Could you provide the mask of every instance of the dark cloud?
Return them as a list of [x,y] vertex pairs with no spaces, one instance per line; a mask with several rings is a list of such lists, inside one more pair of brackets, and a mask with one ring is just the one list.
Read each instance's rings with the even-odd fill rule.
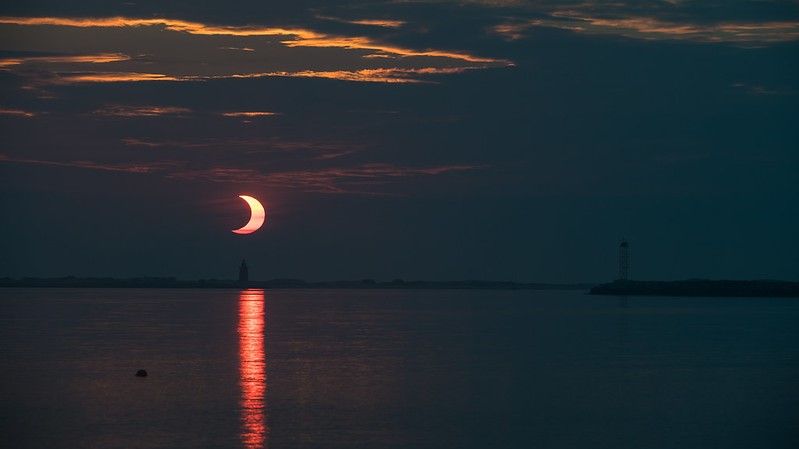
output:
[[13,158],[0,154],[0,161],[5,163],[39,165],[125,173],[146,174],[161,174],[167,178],[182,180],[235,184],[258,184],[265,188],[284,189],[313,193],[375,195],[382,195],[375,187],[406,178],[441,175],[449,173],[476,170],[483,167],[462,165],[421,167],[408,167],[385,164],[367,164],[351,167],[333,167],[314,169],[266,172],[248,168],[224,167],[191,168],[187,162],[171,161],[133,163],[111,163],[83,160],[75,160],[61,161]]
[[541,27],[559,28],[577,33],[618,35],[631,38],[649,40],[682,40],[707,43],[732,43],[753,46],[795,41],[799,40],[799,21],[727,22],[707,23],[687,21],[676,21],[647,16],[620,15],[616,16],[592,16],[589,12],[568,10],[553,12],[549,18],[505,22],[491,28],[493,32],[509,40],[522,39],[532,28]]

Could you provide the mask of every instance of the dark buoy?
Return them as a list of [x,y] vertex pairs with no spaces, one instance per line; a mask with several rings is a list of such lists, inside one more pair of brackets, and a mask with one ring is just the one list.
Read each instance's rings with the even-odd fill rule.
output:
[[147,371],[143,369],[139,369],[136,373],[135,376],[138,377],[147,377],[148,375]]

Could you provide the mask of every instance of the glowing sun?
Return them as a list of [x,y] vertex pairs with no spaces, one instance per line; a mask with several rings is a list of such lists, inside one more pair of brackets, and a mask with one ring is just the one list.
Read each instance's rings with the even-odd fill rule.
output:
[[238,196],[247,203],[251,211],[251,215],[249,221],[241,228],[233,230],[232,232],[238,234],[250,234],[258,230],[264,223],[266,215],[263,205],[256,199],[250,196],[244,195]]

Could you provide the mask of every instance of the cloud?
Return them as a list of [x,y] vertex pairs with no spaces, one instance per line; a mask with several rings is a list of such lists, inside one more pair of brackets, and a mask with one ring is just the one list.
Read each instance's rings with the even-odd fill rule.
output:
[[406,21],[397,20],[375,19],[363,19],[359,20],[352,20],[347,23],[368,26],[373,26],[389,28],[399,28],[405,25]]
[[[125,72],[94,72],[60,73],[50,77],[43,77],[36,80],[40,84],[112,83],[151,82],[199,82],[226,79],[248,79],[274,77],[317,78],[331,79],[354,82],[387,83],[431,83],[435,81],[420,78],[435,75],[457,74],[481,68],[472,66],[455,67],[383,68],[348,70],[318,71],[314,70],[236,73],[227,75],[209,76],[177,76],[155,73]],[[276,115],[274,113],[261,113],[255,112],[252,116]]]
[[256,139],[240,139],[232,138],[220,139],[178,140],[150,140],[138,138],[123,138],[122,143],[127,146],[151,148],[178,149],[200,151],[210,151],[239,152],[243,154],[279,154],[297,156],[313,160],[330,160],[361,151],[363,147],[358,144],[343,142],[332,142],[327,140],[323,142],[296,140],[278,138]]
[[227,112],[222,112],[221,115],[225,117],[251,118],[264,117],[279,115],[279,113],[267,111],[229,111]]
[[159,174],[167,178],[188,181],[240,184],[259,184],[273,188],[314,193],[341,194],[362,194],[377,195],[381,194],[375,187],[411,178],[437,176],[452,173],[474,171],[485,167],[473,165],[447,165],[420,167],[401,166],[389,164],[364,164],[351,167],[334,167],[315,169],[275,171],[264,171],[252,168],[224,167],[193,168],[186,162],[173,161],[128,163],[111,163],[83,160],[60,161],[18,158],[13,158],[0,154],[0,162],[39,165],[135,174]]
[[93,111],[94,114],[106,116],[125,117],[151,117],[167,115],[182,115],[192,113],[191,109],[180,107],[158,106],[136,106],[112,105]]
[[443,68],[425,67],[423,68],[387,68],[365,69],[353,71],[344,70],[330,71],[316,71],[310,70],[290,72],[288,71],[234,75],[231,77],[245,77],[249,78],[268,77],[326,78],[346,81],[388,83],[418,83],[431,81],[419,79],[417,75],[436,75],[461,73],[474,67],[455,67]]
[[184,170],[169,175],[169,177],[180,179],[230,183],[259,183],[270,187],[317,193],[340,194],[354,193],[363,194],[380,194],[371,188],[406,178],[441,175],[448,173],[477,170],[484,167],[468,165],[450,165],[427,167],[407,167],[388,164],[365,164],[353,167],[340,167],[311,170],[291,170],[279,172],[266,173],[251,169],[231,168],[214,168],[199,170]]
[[36,113],[24,110],[14,109],[0,108],[0,115],[14,116],[17,117],[31,118],[37,115]]
[[407,22],[401,20],[383,19],[346,19],[328,16],[315,16],[319,19],[342,23],[366,26],[370,26],[386,28],[400,28],[406,24]]
[[227,46],[229,47],[218,47],[221,49],[235,51],[239,51],[252,52],[257,51],[253,48],[245,47],[231,47]]
[[[477,56],[463,52],[430,49],[418,50],[381,43],[372,38],[361,36],[338,36],[319,32],[304,28],[247,26],[218,26],[188,21],[165,18],[152,18],[148,19],[123,17],[95,18],[37,17],[16,17],[6,16],[0,18],[0,24],[24,26],[53,26],[87,28],[160,27],[164,30],[198,35],[251,37],[258,36],[280,36],[288,38],[280,42],[289,47],[323,47],[364,50],[374,50],[406,57],[432,57],[453,59],[469,62],[492,63],[508,63],[504,60]],[[381,21],[386,24],[391,21]]]
[[707,43],[732,43],[746,45],[762,45],[799,40],[799,21],[725,22],[708,23],[689,20],[669,20],[651,16],[624,15],[612,16],[596,16],[586,12],[569,10],[552,12],[548,18],[510,21],[499,24],[491,28],[491,32],[511,41],[522,39],[531,28],[542,27],[562,29],[584,34],[597,34],[618,35],[639,40],[678,40]]
[[195,77],[180,77],[157,73],[123,72],[100,72],[86,73],[81,72],[77,73],[59,73],[57,77],[49,78],[50,82],[56,84],[81,83],[106,83],[129,82],[171,81],[189,81],[195,79]]
[[282,41],[283,44],[289,47],[320,47],[341,48],[353,50],[371,50],[401,57],[424,57],[443,58],[459,60],[474,63],[496,63],[504,65],[513,65],[510,61],[499,59],[475,56],[467,53],[431,49],[425,50],[417,50],[384,44],[377,42],[370,38],[362,37],[347,37],[326,36],[315,38],[307,38],[292,40]]
[[531,28],[535,26],[542,26],[542,20],[530,20],[528,21],[521,21],[501,23],[490,28],[491,32],[500,36],[509,41],[514,41],[522,39],[526,37],[526,32]]
[[785,96],[796,95],[797,91],[793,89],[785,87],[769,87],[762,85],[756,85],[740,82],[736,82],[730,86],[752,95],[761,96]]
[[72,168],[76,168],[103,171],[118,172],[140,174],[147,174],[162,171],[169,167],[174,167],[177,163],[169,161],[146,163],[103,163],[99,162],[82,160],[60,161],[19,158],[12,158],[0,153],[0,162],[6,162],[24,164],[41,165]]
[[[118,17],[94,18],[46,17],[7,17],[0,17],[0,30],[13,36],[23,26],[25,35],[43,36],[32,49],[25,45],[31,38],[21,39],[7,50],[17,52],[35,50],[49,54],[19,57],[15,55],[0,60],[0,68],[12,71],[27,79],[26,85],[35,87],[51,84],[121,83],[146,82],[200,82],[208,80],[275,77],[323,78],[354,82],[405,84],[424,82],[428,76],[459,73],[470,70],[512,66],[513,62],[503,59],[476,55],[468,52],[435,48],[415,48],[387,43],[373,37],[336,35],[299,27],[283,27],[216,25],[166,18],[140,18]],[[350,22],[385,27],[399,26],[401,21],[370,19]],[[104,64],[102,71],[90,66],[83,70],[75,64]],[[86,51],[82,55],[56,54],[67,49],[71,52]],[[35,70],[24,70],[23,65],[37,63]],[[97,39],[98,32],[109,39]]]
[[3,16],[0,20],[0,24],[27,26],[52,26],[86,28],[113,28],[136,27],[160,27],[165,30],[198,35],[258,36],[295,36],[299,38],[314,38],[324,36],[309,29],[297,28],[267,27],[253,26],[217,26],[183,20],[164,18],[135,18],[118,16],[101,18],[59,17],[25,17]]
[[31,63],[47,63],[52,64],[63,63],[68,64],[75,63],[86,64],[84,63],[99,64],[126,61],[131,59],[128,55],[117,53],[98,53],[100,54],[76,55],[59,55],[35,56],[0,57],[0,69]]

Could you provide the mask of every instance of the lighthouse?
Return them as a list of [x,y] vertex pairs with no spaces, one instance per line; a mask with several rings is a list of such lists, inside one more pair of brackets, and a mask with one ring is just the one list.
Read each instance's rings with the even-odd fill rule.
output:
[[629,243],[623,238],[619,246],[618,261],[618,280],[629,280],[630,263],[629,248]]
[[248,272],[248,267],[246,262],[247,261],[243,259],[239,268],[238,282],[241,284],[245,284],[247,283],[249,279]]

